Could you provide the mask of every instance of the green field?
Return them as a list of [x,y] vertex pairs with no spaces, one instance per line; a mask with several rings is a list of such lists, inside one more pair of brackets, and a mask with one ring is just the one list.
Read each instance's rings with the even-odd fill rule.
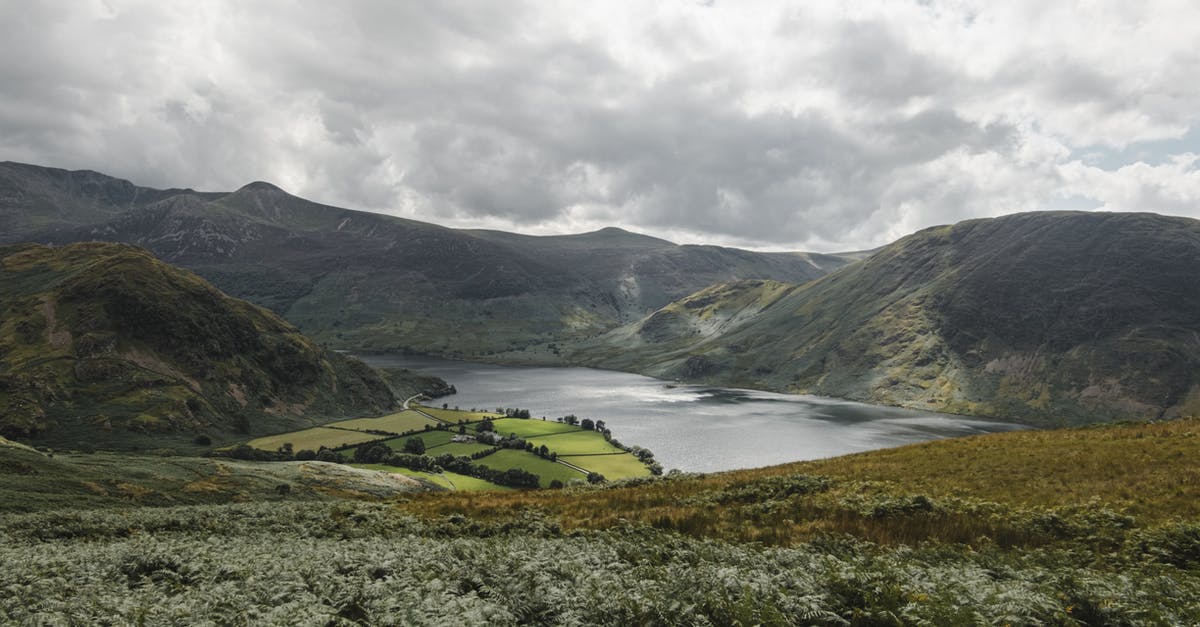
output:
[[431,449],[427,448],[426,453],[427,455],[436,457],[445,454],[449,454],[455,456],[469,456],[475,453],[492,448],[492,446],[486,444],[474,443],[451,443],[435,447]]
[[284,443],[290,443],[294,451],[307,450],[317,451],[321,446],[332,449],[353,445],[380,439],[379,435],[362,432],[322,427],[315,427],[307,429],[258,438],[249,442],[249,446],[262,450],[273,451],[278,450]]
[[423,406],[415,406],[421,411],[435,418],[451,423],[456,424],[460,422],[477,422],[486,419],[495,419],[499,417],[495,412],[478,412],[460,411]]
[[586,480],[585,475],[566,466],[552,461],[540,458],[530,452],[509,449],[500,451],[476,461],[476,464],[498,470],[506,470],[512,468],[519,468],[530,472],[539,476],[539,485],[544,488],[549,486],[552,481],[556,479],[565,483],[574,480]]
[[480,491],[514,491],[513,488],[496,484],[477,478],[452,472],[432,473],[380,464],[352,464],[353,467],[365,469],[396,473],[415,478],[425,480],[447,489],[461,492]]
[[538,437],[533,437],[526,439],[537,447],[544,445],[550,450],[561,456],[574,455],[623,453],[624,451],[608,442],[603,435],[595,431],[577,431]]
[[449,443],[455,434],[449,431],[437,430],[433,430],[387,440],[385,443],[388,447],[398,452],[402,451],[406,441],[413,438],[420,438],[427,449],[437,446]]
[[559,456],[562,460],[590,471],[599,473],[609,480],[613,480],[637,477],[650,476],[650,471],[648,467],[631,454],[625,454],[597,455]]
[[453,489],[460,492],[485,491],[513,492],[515,489],[507,486],[503,486],[473,477],[451,472],[445,471],[442,473],[453,485]]
[[502,434],[513,434],[522,438],[527,438],[574,431],[582,431],[579,427],[553,421],[544,421],[537,419],[504,418],[493,421],[495,431]]
[[424,429],[425,425],[436,426],[437,422],[413,410],[407,410],[375,418],[363,418],[332,423],[325,426],[347,429],[380,431],[397,434],[401,434]]

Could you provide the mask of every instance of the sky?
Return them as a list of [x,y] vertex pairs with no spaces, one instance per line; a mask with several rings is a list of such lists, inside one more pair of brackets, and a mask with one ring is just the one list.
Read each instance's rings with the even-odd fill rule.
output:
[[613,225],[686,243],[711,243],[765,250],[839,251],[872,248],[927,226],[1024,211],[1064,209],[1152,212],[1200,217],[1200,3],[1191,0],[820,2],[637,0],[520,1],[132,0],[0,1],[0,159],[103,172],[149,186],[225,191],[262,179],[311,200],[460,227],[485,227],[537,234],[581,232]]

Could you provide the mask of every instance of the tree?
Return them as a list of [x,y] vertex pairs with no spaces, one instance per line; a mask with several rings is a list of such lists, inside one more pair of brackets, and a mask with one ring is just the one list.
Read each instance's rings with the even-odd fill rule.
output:
[[345,458],[343,454],[326,448],[321,448],[316,455],[316,460],[318,461],[336,463],[345,463]]
[[298,461],[308,461],[316,459],[317,455],[316,452],[310,449],[303,449],[296,452],[295,455],[295,459]]
[[587,481],[592,484],[596,484],[605,482],[606,478],[602,474],[594,472],[589,472],[587,477]]
[[574,426],[579,424],[579,420],[574,414],[570,414],[563,417],[562,420],[566,424]]
[[416,455],[421,455],[425,453],[426,448],[422,438],[418,437],[414,437],[406,440],[404,444],[403,451],[406,453]]
[[586,418],[581,420],[580,426],[585,430],[594,430],[595,424],[593,420]]
[[494,431],[494,424],[490,418],[482,420],[477,426],[476,429],[477,432]]

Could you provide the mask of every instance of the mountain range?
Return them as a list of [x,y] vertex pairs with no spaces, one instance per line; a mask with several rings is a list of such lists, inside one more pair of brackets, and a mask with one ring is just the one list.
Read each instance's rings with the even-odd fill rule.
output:
[[537,237],[495,231],[451,229],[413,220],[322,205],[293,196],[268,183],[251,183],[232,193],[150,189],[94,172],[5,163],[0,168],[0,243],[30,241],[56,245],[101,239],[144,247],[159,259],[191,270],[230,294],[268,308],[323,345],[341,349],[416,352],[458,358],[555,365],[592,365],[683,381],[822,395],[1045,425],[1196,415],[1200,410],[1200,221],[1144,213],[1038,212],[931,227],[870,252],[841,254],[763,253],[711,246],[684,246],[614,228],[576,235]]
[[535,343],[584,337],[604,332],[714,283],[747,278],[805,282],[852,261],[853,256],[794,253],[760,253],[722,247],[682,245],[613,228],[578,235],[535,237],[492,231],[457,230],[407,219],[328,206],[297,198],[268,183],[256,182],[227,193],[151,189],[91,171],[71,171],[9,162],[0,163],[0,244],[27,241],[55,244],[96,240],[128,243],[146,248],[165,261],[196,272],[227,293],[272,309],[315,339],[350,349],[411,351],[461,357],[482,357]]

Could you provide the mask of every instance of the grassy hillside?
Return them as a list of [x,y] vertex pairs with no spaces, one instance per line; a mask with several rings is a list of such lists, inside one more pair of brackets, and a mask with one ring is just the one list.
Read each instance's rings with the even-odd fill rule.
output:
[[1123,536],[1135,530],[1200,520],[1200,420],[1181,420],[1168,422],[1109,425],[1045,431],[1024,431],[942,440],[816,461],[706,475],[682,476],[658,482],[572,492],[531,492],[522,494],[420,497],[402,506],[416,515],[464,515],[480,519],[505,519],[514,511],[537,511],[567,528],[605,529],[631,521],[708,538],[787,545],[813,540],[833,531],[888,544],[934,541],[986,545],[998,542],[1008,545],[1035,546],[1052,544],[1090,529]]
[[[567,491],[426,493],[403,497],[392,504],[284,502],[0,514],[0,588],[0,621],[15,623],[86,623],[379,624],[650,624],[877,625],[922,624],[1179,625],[1200,622],[1200,525],[1196,524],[1197,421],[986,435],[779,467]],[[19,485],[8,466],[0,466],[0,485]],[[144,458],[130,465],[152,473]]]
[[[848,262],[837,255],[759,253],[711,246],[685,246],[616,229],[567,236],[533,237],[490,231],[462,231],[395,217],[326,206],[292,196],[269,183],[252,183],[234,192],[200,193],[189,190],[151,190],[93,172],[77,172],[0,162],[0,244],[33,241],[52,243],[98,240],[132,243],[146,248],[165,261],[194,270],[226,292],[274,310],[314,338],[340,348],[370,350],[406,350],[454,356],[494,357],[501,352],[520,358],[526,346],[596,334],[635,319],[679,297],[716,282],[752,278],[804,282]],[[552,351],[535,356],[544,362],[559,359]]]
[[803,286],[756,281],[714,286],[665,307],[645,319],[612,332],[570,355],[570,359],[665,377],[816,394],[1047,425],[1197,415],[1200,400],[1200,221],[1147,214],[1055,213],[1049,212],[971,221],[924,230],[881,249],[870,257]]
[[0,511],[7,513],[59,510],[79,511],[110,508],[157,507],[259,501],[271,502],[362,499],[376,500],[433,488],[428,483],[382,473],[361,471],[344,465],[312,461],[259,463],[227,459],[129,454],[108,452],[44,454],[0,439]]
[[227,296],[196,275],[164,264],[142,249],[116,244],[88,243],[55,248],[29,244],[0,247],[0,433],[56,446],[146,447],[185,446],[198,434],[221,440],[249,433],[273,432],[342,416],[381,413],[395,404],[395,398],[381,377],[359,361],[325,351],[277,316],[261,308]]

